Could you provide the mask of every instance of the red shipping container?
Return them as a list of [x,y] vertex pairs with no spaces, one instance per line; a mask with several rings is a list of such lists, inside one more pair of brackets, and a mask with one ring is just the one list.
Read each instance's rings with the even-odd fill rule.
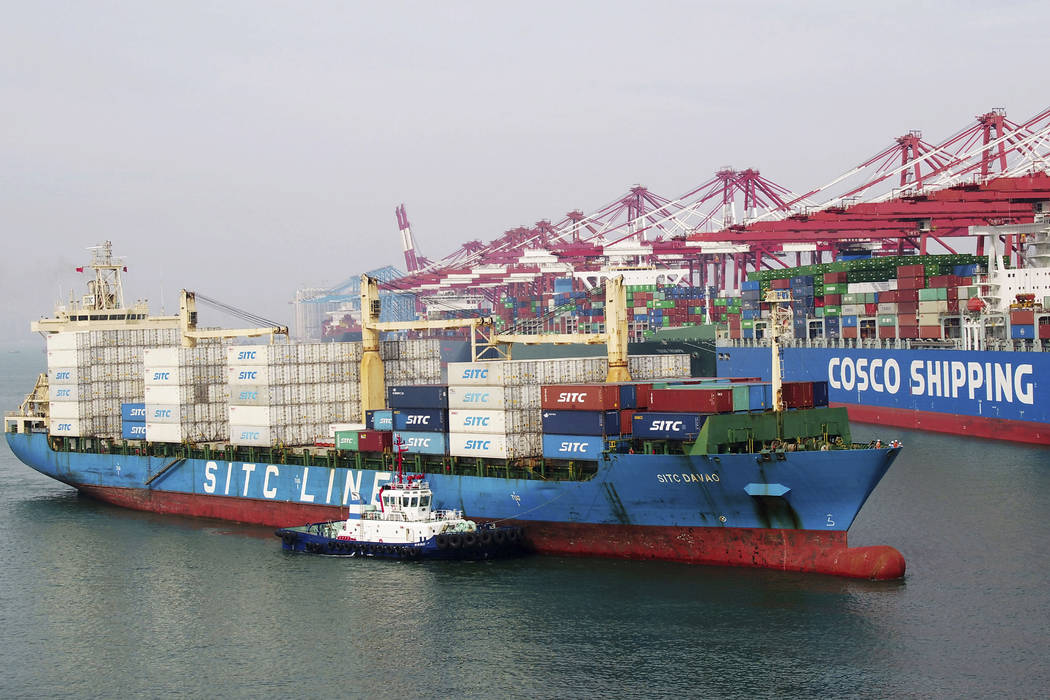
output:
[[739,325],[735,326],[730,325],[729,330],[729,337],[732,339],[742,339],[742,331]]
[[907,278],[924,277],[925,273],[925,266],[920,264],[921,265],[899,266],[897,268],[897,276],[899,280],[901,277]]
[[898,293],[902,290],[915,290],[925,288],[925,278],[921,277],[905,277],[903,278],[898,278],[897,285]]
[[841,336],[844,338],[858,338],[858,327],[854,326],[843,326],[840,330]]
[[959,300],[955,299],[956,300],[949,300],[947,303],[947,309],[949,313],[955,314],[959,313]]
[[830,272],[824,274],[824,283],[846,283],[848,280],[848,273],[844,271],[840,271],[838,272]]
[[874,315],[878,313],[878,303],[865,303],[865,315]]
[[620,413],[620,423],[619,427],[621,435],[631,435],[633,416],[638,412],[634,410],[622,410]]
[[564,410],[610,410],[619,408],[619,386],[614,384],[593,384],[591,385],[542,385],[541,390],[541,408],[551,410],[557,409]]
[[895,328],[891,326],[879,326],[878,330],[879,332],[879,338],[884,339],[891,339],[897,337]]
[[1050,339],[1050,323],[1041,323],[1038,327],[1038,337],[1041,339]]
[[836,306],[841,304],[841,294],[831,294],[823,296],[823,301],[825,305]]
[[911,314],[912,315],[918,313],[918,301],[901,301],[897,305],[898,314],[903,315]]
[[675,389],[652,389],[649,393],[649,409],[655,411],[718,413],[732,412],[733,408],[732,389]]
[[392,446],[392,432],[370,430],[372,431],[360,431],[358,439],[358,450],[368,452],[380,452],[390,450]]
[[917,339],[919,336],[919,327],[917,324],[913,325],[899,325],[899,337],[905,339]]
[[931,288],[947,288],[952,286],[955,282],[954,276],[948,275],[946,276],[938,276],[930,277],[928,287]]
[[898,290],[896,296],[896,300],[898,304],[902,302],[919,302],[919,296],[918,289],[908,289],[906,290]]
[[815,297],[814,300],[814,307],[817,308],[821,308],[824,306],[825,302],[823,297]]
[[784,403],[787,408],[811,408],[814,404],[813,382],[806,382],[784,382],[782,388]]
[[790,289],[790,279],[772,279],[771,282],[771,289]]
[[897,300],[897,294],[896,290],[888,290],[890,291],[879,292],[877,298],[879,303],[895,303]]
[[935,326],[919,326],[919,338],[924,339],[940,339],[942,336],[942,330],[940,325]]
[[949,301],[958,300],[958,287],[949,287],[947,291],[947,300]]
[[1010,323],[1016,325],[1030,325],[1034,324],[1034,310],[1010,310]]

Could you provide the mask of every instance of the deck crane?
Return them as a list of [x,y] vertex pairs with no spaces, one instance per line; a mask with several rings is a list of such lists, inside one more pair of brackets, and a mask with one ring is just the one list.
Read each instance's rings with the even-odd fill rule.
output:
[[384,331],[471,328],[472,357],[479,358],[479,344],[484,348],[495,348],[506,358],[510,357],[506,347],[513,343],[540,344],[606,344],[608,351],[608,382],[631,381],[628,367],[626,294],[622,276],[606,280],[606,332],[593,334],[574,333],[531,335],[508,333],[495,333],[492,319],[487,317],[422,321],[379,322],[381,304],[378,292],[378,281],[363,274],[361,288],[362,355],[360,373],[362,411],[381,410],[386,407],[386,391],[383,365],[379,353],[379,334]]

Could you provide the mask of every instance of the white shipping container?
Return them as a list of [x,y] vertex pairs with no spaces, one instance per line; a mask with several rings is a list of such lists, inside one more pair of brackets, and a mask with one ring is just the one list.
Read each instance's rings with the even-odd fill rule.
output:
[[269,427],[236,425],[231,424],[229,430],[229,439],[230,443],[235,445],[268,447],[272,444],[271,439],[271,431]]
[[183,370],[176,366],[156,366],[144,365],[144,381],[146,386],[176,386],[190,381],[183,382]]
[[53,401],[49,403],[49,414],[51,418],[64,419],[80,420],[88,418],[92,415],[91,410],[91,404],[85,401],[81,402],[69,401]]
[[328,433],[329,437],[334,437],[336,432],[347,431],[362,431],[368,429],[364,423],[352,423],[348,422],[346,423],[334,423],[330,424]]
[[454,456],[483,457],[502,459],[512,459],[521,457],[536,456],[542,454],[542,433],[532,433],[505,435],[498,435],[479,433],[449,433],[449,454]]
[[279,390],[271,390],[267,385],[249,385],[245,384],[232,387],[229,391],[229,395],[228,403],[232,406],[265,406],[280,403],[274,399]]
[[88,355],[81,356],[77,350],[47,350],[47,365],[49,368],[54,367],[81,367],[88,364]]
[[504,361],[486,361],[484,362],[448,362],[448,383],[464,386],[504,386],[504,367],[509,363]]
[[232,405],[228,407],[229,425],[253,426],[267,427],[289,422],[281,419],[287,417],[278,407],[262,406],[244,406]]
[[75,385],[79,383],[81,374],[76,367],[64,367],[56,366],[48,368],[48,379],[49,385],[55,385],[59,384],[68,385]]
[[163,404],[174,405],[190,403],[194,402],[195,394],[195,388],[183,386],[157,386],[145,385],[143,394],[145,402],[149,404]]
[[179,443],[183,441],[183,435],[182,426],[177,423],[166,423],[146,422],[146,441],[165,443]]
[[76,437],[83,436],[90,436],[94,433],[91,421],[75,418],[57,418],[52,415],[49,425],[49,431],[51,435]]
[[183,348],[175,347],[169,347],[165,348],[148,348],[143,351],[143,361],[146,367],[176,367],[180,365],[180,350]]
[[81,397],[80,387],[76,385],[67,384],[49,385],[49,402],[78,402]]
[[192,410],[192,407],[183,407],[177,404],[154,404],[146,402],[146,423],[181,423],[184,410]]
[[477,410],[449,409],[449,432],[466,433],[505,434],[539,432],[541,428],[541,411],[537,409],[489,410]]
[[86,347],[90,341],[87,333],[83,332],[59,332],[46,335],[46,347],[48,351],[71,350],[75,350],[82,347]]

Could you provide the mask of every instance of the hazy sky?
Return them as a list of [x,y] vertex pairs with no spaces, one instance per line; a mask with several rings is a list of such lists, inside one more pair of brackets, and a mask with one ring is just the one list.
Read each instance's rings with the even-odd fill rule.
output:
[[87,261],[86,246],[109,238],[128,262],[127,291],[171,312],[179,289],[185,287],[290,324],[296,287],[332,285],[373,266],[404,265],[393,211],[404,201],[422,253],[440,258],[468,239],[488,240],[515,226],[560,219],[569,209],[595,210],[638,183],[671,198],[705,181],[721,166],[751,167],[797,192],[822,184],[916,128],[936,143],[971,123],[975,115],[1001,105],[1018,121],[1050,106],[1047,42],[1050,3],[1042,2],[807,2],[376,3],[242,0],[226,2],[66,2],[1,0],[0,34],[0,222],[3,238],[0,337],[26,337],[29,320],[49,313],[59,292],[83,284],[72,268]]

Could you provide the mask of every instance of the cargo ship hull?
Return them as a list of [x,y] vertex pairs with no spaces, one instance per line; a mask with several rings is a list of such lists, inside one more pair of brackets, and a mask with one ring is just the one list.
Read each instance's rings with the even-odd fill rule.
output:
[[[1036,444],[1050,444],[1050,406],[1043,398],[1050,387],[1050,353],[1032,352],[873,348],[789,347],[783,350],[786,381],[827,381],[830,405],[846,407],[852,421]],[[770,371],[770,348],[734,345],[717,347],[718,376],[752,376],[768,378]]]
[[[707,456],[608,454],[600,461],[596,476],[586,481],[554,481],[433,473],[425,475],[438,496],[437,507],[462,509],[471,519],[523,525],[531,545],[543,553],[662,559],[698,563],[772,568],[871,578],[897,578],[904,574],[904,559],[891,547],[848,548],[846,530],[900,450],[888,449],[798,452],[767,458],[750,454],[724,454]],[[363,469],[189,459],[52,450],[45,433],[6,433],[11,450],[26,464],[99,500],[139,510],[215,518],[278,527],[339,518],[374,501],[380,486],[391,479],[391,472]]]

